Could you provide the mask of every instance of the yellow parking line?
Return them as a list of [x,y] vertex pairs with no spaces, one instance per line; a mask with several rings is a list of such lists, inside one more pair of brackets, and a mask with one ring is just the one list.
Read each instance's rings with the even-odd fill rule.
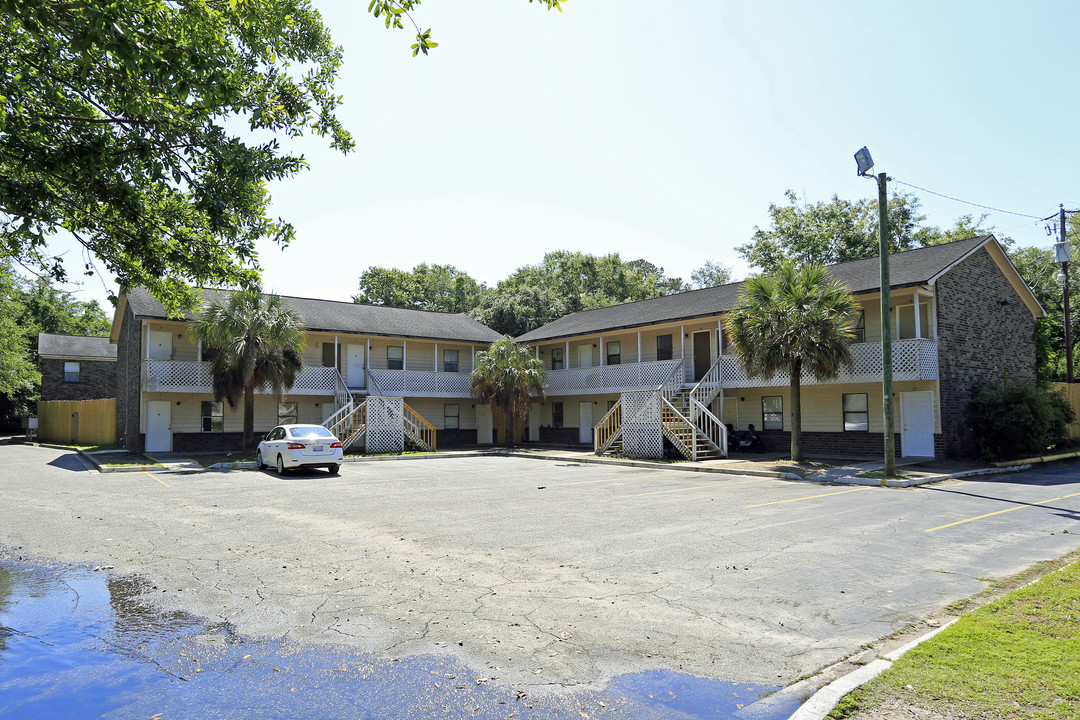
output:
[[728,487],[734,485],[738,485],[762,482],[776,478],[761,478],[752,480],[735,482],[724,482],[720,481],[705,485],[676,488],[635,494],[634,496],[643,496],[666,493],[707,488],[713,488]]
[[800,497],[791,499],[776,501],[744,506],[745,509],[760,507],[770,505],[781,504],[805,500],[814,499],[855,492],[871,489],[870,487],[862,487],[853,489],[817,495]]
[[1080,493],[1074,493],[1069,495],[1059,497],[1037,502],[1027,503],[1017,506],[954,522],[927,529],[926,532],[933,532],[937,530],[943,529],[1001,514],[1034,506],[1041,505],[1059,500],[1078,496]]
[[147,472],[146,475],[153,479],[157,482],[166,487],[170,487],[172,486],[167,483],[166,483],[158,478],[152,474]]

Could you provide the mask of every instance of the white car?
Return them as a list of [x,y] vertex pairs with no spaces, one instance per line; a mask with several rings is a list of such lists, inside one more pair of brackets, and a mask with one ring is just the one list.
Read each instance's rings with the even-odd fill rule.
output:
[[318,425],[289,424],[277,426],[266,435],[258,446],[256,456],[256,465],[261,470],[273,464],[279,474],[284,474],[285,470],[306,467],[325,467],[332,473],[338,472],[343,455],[343,444],[325,427]]

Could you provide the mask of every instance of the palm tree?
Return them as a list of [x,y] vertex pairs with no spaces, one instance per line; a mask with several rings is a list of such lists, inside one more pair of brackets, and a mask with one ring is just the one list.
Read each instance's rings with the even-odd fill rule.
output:
[[206,305],[200,318],[192,323],[193,331],[204,346],[216,351],[211,364],[214,396],[220,402],[223,398],[234,408],[242,396],[244,405],[242,448],[247,453],[254,451],[254,393],[256,388],[268,384],[277,395],[291,387],[302,367],[302,353],[304,338],[304,326],[298,313],[283,306],[280,296],[252,291],[238,291],[230,294],[225,305],[217,300]]
[[823,265],[799,265],[793,261],[786,261],[771,275],[748,278],[745,282],[735,308],[726,318],[727,332],[749,375],[770,378],[779,371],[790,375],[791,415],[791,458],[797,462],[802,460],[801,435],[801,404],[800,383],[803,372],[808,372],[820,381],[835,377],[843,366],[851,363],[850,343],[854,337],[853,323],[858,307],[849,290],[841,283],[829,279]]
[[501,412],[507,423],[506,446],[512,445],[515,434],[516,419],[524,422],[532,396],[543,396],[543,361],[531,356],[527,348],[516,344],[509,336],[504,336],[487,350],[477,353],[477,364],[471,376],[471,390],[474,397],[487,402]]

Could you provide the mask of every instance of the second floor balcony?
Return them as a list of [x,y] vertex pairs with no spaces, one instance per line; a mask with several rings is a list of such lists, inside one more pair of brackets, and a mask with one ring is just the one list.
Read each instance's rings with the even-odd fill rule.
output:
[[563,395],[617,393],[634,390],[655,389],[665,382],[682,362],[682,360],[670,360],[589,367],[565,370],[546,370],[544,382],[545,393],[549,395]]

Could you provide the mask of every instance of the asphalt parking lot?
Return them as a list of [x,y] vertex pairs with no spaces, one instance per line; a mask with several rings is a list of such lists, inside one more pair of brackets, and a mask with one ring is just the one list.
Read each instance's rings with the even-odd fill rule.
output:
[[987,579],[1005,576],[1080,547],[1080,463],[1026,473],[900,489],[823,485],[774,479],[661,471],[502,457],[480,457],[346,464],[336,477],[319,470],[286,476],[254,471],[97,474],[60,450],[13,445],[0,448],[0,542],[8,556],[115,566],[112,572],[144,575],[154,603],[229,622],[246,635],[343,644],[386,655],[451,653],[500,681],[530,686],[599,684],[616,674],[659,667],[732,681],[787,684],[985,587]]

